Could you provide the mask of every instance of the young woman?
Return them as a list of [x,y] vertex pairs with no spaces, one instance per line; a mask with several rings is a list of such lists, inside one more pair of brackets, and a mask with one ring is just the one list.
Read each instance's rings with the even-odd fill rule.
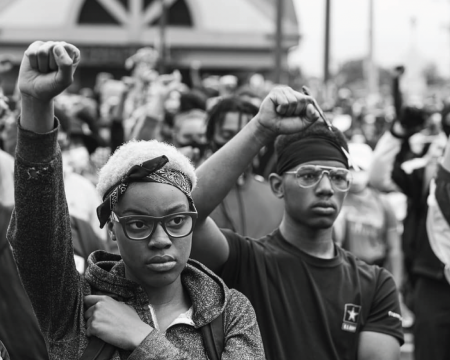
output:
[[201,264],[189,259],[192,232],[197,214],[190,194],[196,183],[194,169],[187,159],[170,146],[156,142],[130,142],[115,152],[100,173],[98,187],[104,202],[97,208],[101,226],[107,225],[113,239],[117,241],[121,256],[100,251],[91,254],[86,272],[81,277],[75,269],[68,211],[64,191],[61,155],[57,142],[58,122],[54,120],[52,99],[71,84],[80,56],[78,49],[67,43],[35,42],[26,51],[19,74],[19,85],[22,95],[22,114],[20,118],[15,170],[16,204],[8,235],[23,284],[29,296],[44,336],[51,359],[84,359],[93,341],[113,345],[112,359],[207,359],[207,342],[200,330],[222,315],[223,345],[222,359],[265,359],[254,309],[243,295],[227,288],[221,280]]

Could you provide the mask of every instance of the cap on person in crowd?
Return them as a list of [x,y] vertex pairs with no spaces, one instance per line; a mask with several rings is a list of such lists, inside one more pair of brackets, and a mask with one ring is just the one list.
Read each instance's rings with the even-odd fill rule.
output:
[[97,211],[101,228],[105,225],[109,218],[111,210],[125,192],[131,182],[154,182],[166,184],[176,187],[186,195],[193,211],[195,208],[191,194],[197,183],[197,179],[194,168],[189,159],[183,155],[173,146],[156,140],[144,141],[132,140],[117,149],[100,171],[97,185],[97,189],[104,202],[98,207]]

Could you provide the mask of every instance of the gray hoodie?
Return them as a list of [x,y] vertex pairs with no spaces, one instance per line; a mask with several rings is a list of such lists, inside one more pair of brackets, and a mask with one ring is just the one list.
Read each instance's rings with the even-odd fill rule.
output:
[[[47,134],[38,134],[19,128],[15,170],[15,192],[16,206],[11,220],[8,236],[24,287],[28,294],[40,325],[51,359],[75,360],[79,358],[88,344],[84,314],[83,297],[94,292],[108,293],[120,296],[124,302],[134,308],[141,319],[149,325],[154,326],[146,293],[139,285],[125,278],[123,261],[120,256],[99,251],[90,255],[85,275],[79,275],[75,267],[71,237],[70,222],[64,190],[61,155],[57,142],[56,120],[55,129]],[[228,289],[222,280],[198,262],[190,260],[181,275],[182,282],[189,295],[193,305],[193,326],[180,324],[168,328],[165,333],[154,329],[133,352],[118,350],[112,359],[207,359],[199,328],[215,319],[219,314],[223,313],[225,344],[222,359],[264,359],[264,353],[254,310],[245,296],[234,290]]]

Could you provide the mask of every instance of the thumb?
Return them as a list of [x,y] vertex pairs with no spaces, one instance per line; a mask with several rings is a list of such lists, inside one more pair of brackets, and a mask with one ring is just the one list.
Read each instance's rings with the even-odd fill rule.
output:
[[311,104],[311,103],[307,105],[306,110],[306,116],[308,120],[312,123],[320,119],[321,117],[318,111],[313,104]]
[[74,66],[73,68],[74,63],[74,59],[71,58],[65,48],[61,44],[57,44],[53,49],[53,53],[58,69],[56,76],[56,81],[62,85],[67,86],[71,84],[73,80]]
[[88,295],[84,297],[84,303],[86,307],[90,307],[94,305],[98,302],[104,298],[104,296],[98,295]]

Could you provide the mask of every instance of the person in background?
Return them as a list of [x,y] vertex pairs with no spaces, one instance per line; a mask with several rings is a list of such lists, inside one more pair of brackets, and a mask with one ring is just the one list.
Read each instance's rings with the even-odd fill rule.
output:
[[[269,185],[261,176],[252,174],[252,166],[248,166],[237,180],[224,199],[210,215],[220,228],[227,228],[249,237],[258,238],[275,229],[281,221],[283,210],[283,203],[272,192]],[[228,143],[236,134],[240,132],[257,113],[259,108],[235,96],[221,99],[208,113],[206,135],[211,152],[215,152]]]
[[370,168],[373,155],[372,149],[367,144],[356,144],[348,143],[351,160],[358,166],[359,171],[352,170],[353,181],[339,216],[336,221],[334,228],[335,232],[335,240],[345,249],[351,252],[366,263],[384,267],[392,273],[397,286],[401,286],[403,273],[403,259],[397,221],[394,211],[386,198],[378,191],[368,186],[369,178],[368,172]]
[[[403,337],[398,293],[392,275],[384,269],[364,263],[334,243],[332,237],[332,227],[351,184],[350,164],[346,142],[341,132],[317,120],[319,116],[311,98],[285,87],[274,88],[263,102],[258,113],[247,125],[197,169],[199,184],[194,194],[199,216],[194,233],[192,257],[201,261],[222,277],[228,285],[241,291],[247,295],[255,309],[260,327],[267,359],[271,360],[312,359],[325,359],[392,360],[399,359]],[[280,133],[275,145],[278,158],[277,171],[269,176],[273,193],[284,203],[283,219],[278,229],[258,240],[250,239],[232,231],[219,228],[208,216],[225,197],[230,189],[263,146],[271,142]],[[257,210],[259,224],[266,222],[262,208]]]
[[402,191],[408,198],[407,213],[403,224],[402,247],[405,260],[406,280],[404,287],[404,300],[415,316],[413,331],[414,337],[414,356],[416,360],[434,359],[443,360],[450,356],[450,344],[447,340],[450,336],[450,287],[445,279],[444,270],[445,266],[432,250],[427,232],[428,198],[432,179],[436,176],[439,160],[442,156],[448,134],[441,131],[435,132],[434,126],[429,127],[429,117],[424,109],[411,106],[404,106],[399,118],[395,119],[390,130],[383,135],[375,148],[372,168],[370,172],[370,185],[383,192]]
[[[352,185],[345,200],[343,208],[334,225],[334,238],[340,246],[351,252],[366,263],[380,266],[385,268],[392,274],[398,288],[403,285],[404,269],[404,263],[400,236],[401,232],[401,227],[388,194],[380,192],[369,185],[369,174],[373,157],[373,151],[367,144],[357,143],[349,143],[349,151],[352,161],[359,167],[358,171],[352,170]],[[413,315],[404,303],[403,298],[400,293],[400,303],[402,311],[403,327],[411,327],[413,322]]]
[[186,156],[192,161],[195,167],[197,167],[204,156],[207,146],[205,132],[206,134],[206,119],[207,115],[204,111],[197,109],[193,109],[176,115],[175,114],[172,135],[172,144],[178,148]]
[[219,319],[223,346],[218,355],[222,359],[264,359],[264,353],[254,311],[247,299],[237,291],[228,289],[219,278],[201,264],[189,259],[192,233],[197,215],[191,193],[196,184],[196,176],[192,164],[172,146],[156,141],[132,141],[119,148],[101,170],[97,189],[104,199],[97,209],[101,228],[106,225],[113,239],[118,242],[121,256],[100,251],[90,255],[88,268],[82,277],[75,269],[68,211],[64,193],[61,153],[57,142],[58,122],[54,117],[53,98],[72,83],[74,72],[80,60],[79,49],[65,42],[37,42],[31,44],[22,60],[19,77],[19,87],[23,96],[22,115],[19,120],[15,175],[16,187],[16,203],[8,233],[8,237],[22,281],[33,306],[51,358],[77,360],[96,344],[113,351],[105,359],[174,359],[199,360],[208,358],[205,338],[201,329]]

